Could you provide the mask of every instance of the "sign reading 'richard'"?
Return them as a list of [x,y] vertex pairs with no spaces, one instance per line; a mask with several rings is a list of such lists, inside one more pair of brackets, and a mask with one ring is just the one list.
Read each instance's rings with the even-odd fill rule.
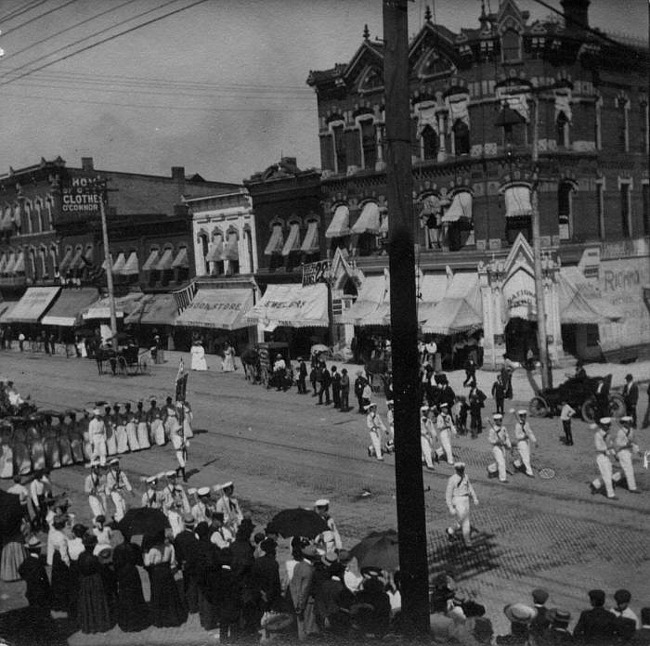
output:
[[62,209],[63,213],[74,213],[80,215],[91,215],[99,213],[103,193],[106,187],[105,180],[98,178],[72,177],[69,182],[62,187]]

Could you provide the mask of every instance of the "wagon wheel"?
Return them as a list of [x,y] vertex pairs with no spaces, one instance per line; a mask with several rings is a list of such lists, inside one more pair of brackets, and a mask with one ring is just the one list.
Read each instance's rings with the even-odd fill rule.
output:
[[142,356],[139,360],[138,365],[138,369],[140,374],[149,374],[150,370],[149,368],[149,364],[146,356]]
[[583,420],[588,423],[592,423],[596,419],[597,413],[597,405],[595,397],[590,397],[582,404],[581,411],[581,415]]
[[550,414],[550,409],[548,403],[543,397],[537,396],[532,398],[529,404],[529,411],[532,417],[546,417]]
[[125,358],[122,356],[118,356],[116,360],[117,360],[117,368],[116,373],[125,377],[128,373],[128,365]]
[[609,412],[611,417],[619,418],[626,414],[625,413],[626,409],[624,400],[622,396],[617,394],[609,395]]

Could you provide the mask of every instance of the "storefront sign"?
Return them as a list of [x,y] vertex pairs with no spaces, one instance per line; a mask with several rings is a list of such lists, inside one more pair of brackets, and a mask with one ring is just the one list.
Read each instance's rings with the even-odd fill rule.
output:
[[302,282],[303,286],[329,282],[331,274],[331,263],[329,260],[325,260],[303,265]]
[[104,192],[106,188],[105,180],[98,178],[72,177],[67,185],[62,186],[62,212],[69,214],[73,213],[76,215],[98,215]]

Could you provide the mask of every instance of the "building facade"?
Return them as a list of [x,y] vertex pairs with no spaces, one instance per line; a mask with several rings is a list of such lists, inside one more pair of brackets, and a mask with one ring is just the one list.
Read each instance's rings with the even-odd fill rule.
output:
[[[431,306],[449,297],[433,316],[446,320],[445,326],[433,321],[421,329],[437,330],[451,357],[459,336],[484,333],[486,363],[497,365],[505,352],[520,360],[531,347],[536,352],[536,316],[530,294],[532,263],[520,239],[530,242],[534,187],[538,200],[548,305],[550,354],[557,363],[570,355],[592,358],[630,345],[641,349],[650,342],[650,318],[642,303],[641,289],[650,279],[648,168],[648,77],[650,58],[647,44],[617,44],[589,30],[588,0],[562,0],[565,21],[530,21],[514,0],[501,0],[497,13],[480,13],[477,28],[455,32],[435,23],[427,10],[425,23],[410,43],[409,66],[415,218],[413,222],[420,293],[425,282]],[[334,284],[359,294],[367,277],[377,277],[374,294],[366,290],[365,298],[384,304],[387,297],[379,279],[388,266],[386,248],[390,207],[386,199],[383,45],[372,40],[366,29],[361,46],[349,63],[310,73],[308,81],[317,95],[325,232],[330,256],[342,248],[348,253]],[[581,286],[591,285],[591,311],[563,318],[560,295],[566,300]],[[617,308],[624,294],[611,288],[615,284],[625,285],[625,317],[597,315],[603,300]],[[363,333],[363,319],[354,310],[341,318],[348,332]],[[447,321],[444,312],[453,301],[465,315]],[[540,161],[533,166],[533,143]]]

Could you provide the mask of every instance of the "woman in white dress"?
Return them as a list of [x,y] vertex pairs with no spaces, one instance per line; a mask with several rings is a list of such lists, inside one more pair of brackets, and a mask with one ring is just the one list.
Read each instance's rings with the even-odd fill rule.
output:
[[140,449],[145,449],[150,448],[149,428],[147,421],[147,414],[143,408],[143,402],[139,401],[137,404],[137,410],[135,414],[135,419],[137,431],[137,438]]
[[40,427],[39,428],[38,418],[30,417],[26,431],[29,452],[34,471],[40,471],[46,468],[44,441]]
[[52,469],[61,468],[61,462],[60,449],[58,439],[58,434],[56,429],[52,423],[52,416],[48,414],[44,416],[44,420],[41,429],[41,433],[44,440],[44,444],[45,456],[47,468]]
[[80,427],[76,421],[76,413],[73,411],[68,411],[66,417],[65,423],[63,427],[68,436],[70,442],[74,463],[84,463],[85,459],[84,450],[84,438]]
[[116,445],[117,453],[122,454],[128,452],[129,448],[127,431],[126,430],[126,420],[124,415],[120,411],[120,404],[116,403],[113,408],[114,412],[113,419],[114,417],[115,429]]
[[106,432],[106,443],[107,455],[115,455],[117,452],[117,440],[115,432],[116,426],[114,417],[111,413],[111,406],[105,406],[104,413],[104,421]]
[[224,354],[224,358],[222,364],[222,368],[223,372],[230,372],[235,370],[235,366],[234,362],[235,356],[234,348],[226,341],[223,352]]
[[[20,422],[14,425],[13,439],[12,444],[14,464],[14,474],[21,475],[28,475],[32,469],[32,463],[30,451],[31,439],[28,435],[27,429]],[[45,464],[44,459],[44,453],[42,453],[43,458],[42,463],[44,468]],[[38,433],[37,429],[34,426],[34,430]]]
[[165,431],[162,418],[162,411],[158,408],[156,400],[152,398],[150,410],[149,409],[147,416],[147,420],[149,424],[151,440],[158,446],[163,446],[166,442],[165,435]]
[[205,357],[205,351],[200,340],[195,340],[191,348],[191,370],[196,371],[207,371],[207,363]]
[[2,425],[0,428],[0,478],[12,478],[14,474],[13,459],[13,452],[11,442],[12,429],[10,425]]
[[125,411],[124,415],[125,421],[125,426],[128,443],[128,448],[132,451],[136,451],[140,449],[137,431],[137,421],[136,414],[132,411],[130,402],[124,403]]

